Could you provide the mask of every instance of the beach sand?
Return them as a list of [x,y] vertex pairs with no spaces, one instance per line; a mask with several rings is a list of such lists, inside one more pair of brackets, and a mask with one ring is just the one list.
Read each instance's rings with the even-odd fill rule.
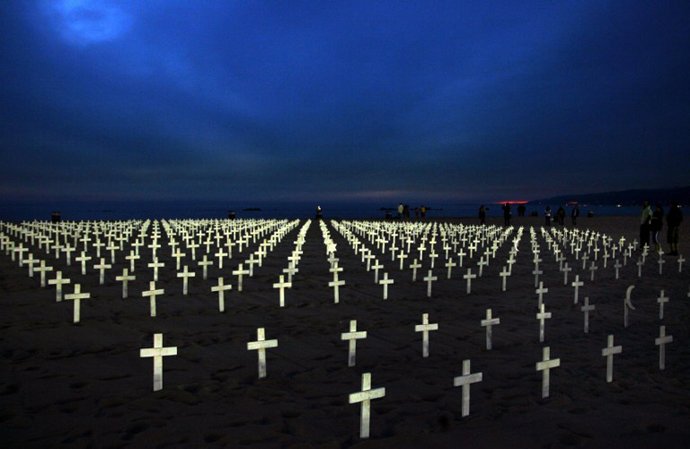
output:
[[[149,317],[149,301],[140,294],[149,287],[151,250],[144,246],[127,299],[121,299],[121,283],[114,280],[128,264],[119,252],[114,268],[106,272],[106,285],[99,286],[94,249],[86,276],[73,260],[71,267],[34,247],[30,250],[73,281],[64,291],[70,294],[76,281],[92,296],[81,303],[81,322],[72,324],[72,301],[56,302],[54,287],[40,288],[38,277],[0,251],[0,351],[0,442],[3,447],[156,447],[160,446],[357,447],[417,448],[422,447],[686,447],[690,438],[690,327],[690,262],[678,273],[677,258],[668,256],[660,276],[655,256],[649,256],[641,278],[637,278],[636,254],[615,280],[612,260],[605,269],[600,260],[594,283],[569,252],[566,259],[584,282],[578,306],[573,304],[573,287],[563,285],[563,276],[540,231],[543,218],[513,218],[513,226],[525,228],[507,291],[502,293],[499,273],[508,258],[509,242],[504,243],[467,296],[463,276],[469,266],[476,272],[477,254],[455,269],[448,281],[439,239],[432,297],[427,299],[425,277],[430,262],[426,254],[417,279],[367,242],[395,283],[389,286],[389,300],[382,300],[382,290],[343,236],[328,224],[343,269],[339,304],[334,305],[326,249],[318,222],[312,221],[292,288],[286,291],[286,307],[278,308],[278,292],[272,287],[287,262],[303,220],[281,240],[239,292],[232,271],[257,248],[258,242],[226,261],[223,270],[211,266],[206,282],[188,250],[181,264],[196,272],[185,297],[165,237],[159,253],[164,264],[157,287],[166,291],[157,301],[158,317]],[[553,316],[546,322],[546,341],[540,344],[529,229],[534,226],[541,251],[546,308]],[[638,237],[637,217],[581,217],[578,226],[631,242]],[[386,387],[385,397],[371,401],[371,438],[359,439],[360,404],[348,404],[348,394],[360,391],[362,373],[371,373],[372,388]],[[178,355],[163,358],[164,388],[152,392],[152,358],[140,358],[139,349],[152,347],[154,333],[163,333],[163,345],[178,347]],[[483,372],[483,380],[471,386],[470,416],[462,417],[462,389],[453,387],[453,378],[462,374],[462,361],[470,358],[472,372]],[[266,339],[278,339],[278,347],[267,351],[267,378],[257,379],[257,351],[247,351],[247,342],[255,341],[258,326],[266,329]],[[546,345],[562,364],[551,371],[550,397],[541,399],[541,373],[534,370]],[[357,342],[357,366],[347,367],[348,343],[340,339],[353,318],[368,337]],[[600,354],[610,334],[624,350],[614,357],[613,383],[606,383],[606,359]],[[422,358],[422,335],[414,330],[425,312],[440,329],[430,333],[430,357]],[[479,325],[489,307],[501,323],[493,328],[493,350],[485,348],[485,328]],[[662,324],[674,340],[666,346],[666,370],[659,370],[659,347],[654,344]],[[219,313],[217,294],[210,291],[220,275],[234,288],[226,294],[226,313]],[[634,285],[629,327],[623,327],[623,302],[628,286]],[[582,298],[595,305],[588,335],[583,332]],[[656,300],[662,288],[670,299],[661,321]],[[689,255],[687,224],[681,231],[681,254]],[[476,225],[476,220],[437,220],[441,223]],[[489,225],[502,226],[502,219],[489,219]],[[197,249],[197,261],[206,253],[203,246]]]

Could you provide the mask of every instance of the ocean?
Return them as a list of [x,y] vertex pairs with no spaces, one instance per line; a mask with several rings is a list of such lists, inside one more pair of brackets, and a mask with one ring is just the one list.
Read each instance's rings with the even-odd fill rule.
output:
[[[330,203],[300,202],[280,202],[188,201],[0,201],[0,220],[11,221],[50,220],[52,211],[59,211],[63,220],[69,221],[86,220],[124,220],[153,218],[184,219],[221,219],[228,218],[229,211],[234,211],[236,218],[311,218],[315,216],[317,205],[322,206],[324,218],[356,219],[384,219],[387,212],[397,216],[397,203],[336,202]],[[453,218],[476,217],[481,204],[471,203],[433,203],[427,205],[427,218]],[[583,217],[591,211],[597,216],[633,216],[639,214],[640,208],[636,206],[627,206],[581,205],[580,210]],[[488,217],[502,216],[501,204],[486,204]],[[527,216],[534,210],[542,217],[546,204],[532,205],[527,204]],[[513,216],[517,216],[517,205],[512,205]],[[554,216],[558,205],[550,205]],[[565,206],[568,218],[572,208]],[[410,205],[411,209],[418,205]]]

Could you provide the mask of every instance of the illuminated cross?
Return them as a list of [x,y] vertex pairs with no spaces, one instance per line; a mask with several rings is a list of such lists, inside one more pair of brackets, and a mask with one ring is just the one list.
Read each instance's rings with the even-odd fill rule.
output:
[[41,287],[45,287],[46,285],[46,272],[53,271],[53,267],[47,266],[45,265],[45,261],[41,259],[39,267],[37,267],[33,270],[40,273],[40,279]]
[[132,275],[128,275],[128,269],[124,268],[121,276],[116,276],[116,281],[120,281],[123,283],[122,292],[122,297],[123,299],[128,297],[128,281],[136,280],[136,276]]
[[156,333],[154,336],[154,344],[153,348],[140,349],[140,358],[153,357],[153,391],[160,391],[163,387],[163,356],[172,356],[177,355],[177,347],[163,347],[163,333]]
[[164,289],[156,289],[155,281],[150,281],[150,290],[142,292],[142,297],[150,297],[150,317],[156,317],[156,297],[164,294]]
[[62,284],[69,284],[71,281],[67,278],[62,278],[62,272],[57,270],[56,274],[56,278],[48,280],[48,285],[56,285],[56,301],[58,302],[62,301]]
[[278,346],[278,339],[270,340],[265,340],[265,328],[257,328],[257,341],[247,343],[247,350],[258,350],[258,369],[259,371],[258,378],[266,378],[266,348],[273,348]]
[[673,342],[673,337],[670,335],[666,336],[666,326],[660,326],[660,336],[654,340],[656,345],[660,347],[659,360],[659,370],[665,370],[665,344]]
[[80,301],[83,299],[90,299],[90,293],[82,293],[80,284],[75,284],[73,293],[65,295],[65,300],[74,300],[73,318],[73,322],[76,323],[80,321]]
[[462,386],[462,416],[464,417],[469,415],[470,399],[470,385],[473,383],[477,383],[482,381],[483,375],[481,372],[471,374],[470,364],[470,360],[463,360],[463,365],[462,376],[454,377],[454,387]]
[[193,272],[188,272],[188,266],[186,265],[185,264],[183,272],[179,273],[177,273],[177,277],[179,278],[183,278],[183,295],[187,295],[188,293],[188,278],[191,277],[195,277],[197,273]]
[[273,284],[273,289],[279,289],[279,301],[280,307],[285,307],[285,289],[293,287],[291,282],[285,282],[284,275],[279,275],[279,282]]
[[579,299],[579,287],[581,287],[585,284],[583,282],[579,280],[579,275],[576,275],[575,280],[571,284],[574,288],[574,304],[577,304]]
[[594,306],[596,305],[590,305],[589,302],[589,297],[585,297],[584,300],[584,304],[581,308],[581,311],[585,312],[584,313],[584,332],[587,333],[589,332],[589,312],[594,311],[596,307]]
[[471,282],[473,278],[474,280],[477,276],[476,274],[472,274],[471,268],[468,268],[467,275],[466,273],[463,277],[467,282],[467,289],[466,287],[467,294],[471,294]]
[[492,347],[492,326],[500,324],[500,318],[492,318],[492,309],[487,309],[486,315],[486,319],[481,321],[481,326],[486,328],[486,349],[491,351]]
[[545,305],[542,303],[540,306],[540,312],[536,314],[536,316],[540,323],[539,332],[540,343],[544,341],[545,327],[545,320],[552,318],[551,312],[545,312]]
[[112,268],[112,264],[105,264],[105,260],[106,259],[102,258],[100,260],[100,264],[94,265],[94,268],[98,269],[100,273],[99,274],[99,284],[102,285],[104,284],[104,273],[106,269],[108,269]]
[[219,312],[224,312],[225,309],[224,292],[232,289],[232,284],[224,285],[224,279],[220,276],[218,279],[218,285],[211,287],[211,292],[218,292],[219,308]]
[[549,396],[550,382],[550,369],[552,369],[560,366],[560,359],[550,359],[550,347],[543,347],[543,360],[536,363],[536,371],[542,371],[542,398],[545,398]]
[[356,348],[356,339],[363,339],[367,337],[367,331],[357,331],[357,320],[350,320],[350,331],[346,333],[341,333],[341,339],[349,341],[348,362],[349,367],[355,366]]
[[438,276],[433,276],[432,270],[430,269],[427,276],[422,279],[426,282],[427,282],[427,297],[431,297],[432,289],[432,283],[437,280],[438,280]]
[[360,438],[368,438],[370,434],[370,400],[381,398],[385,396],[385,388],[371,389],[371,373],[363,373],[362,378],[362,391],[355,393],[349,394],[349,404],[361,403],[361,411],[360,434]]
[[384,300],[388,299],[388,285],[389,285],[394,283],[394,279],[389,279],[388,276],[387,271],[379,282],[379,284],[383,285],[383,298]]
[[659,304],[659,318],[660,320],[664,319],[664,304],[669,302],[669,297],[664,296],[665,291],[661,289],[660,296],[656,299]]
[[417,273],[417,269],[422,267],[420,266],[423,266],[419,263],[418,263],[417,259],[414,259],[413,263],[410,266],[410,267],[413,271],[412,272],[412,281],[415,282],[416,282]]
[[423,357],[425,358],[429,356],[429,331],[433,331],[438,330],[439,327],[437,323],[429,324],[428,313],[423,313],[423,324],[415,326],[415,332],[423,332]]
[[613,370],[613,355],[622,353],[622,346],[614,346],[614,335],[608,335],[607,343],[607,347],[602,350],[602,356],[607,357],[607,369],[606,378],[608,383],[612,382]]

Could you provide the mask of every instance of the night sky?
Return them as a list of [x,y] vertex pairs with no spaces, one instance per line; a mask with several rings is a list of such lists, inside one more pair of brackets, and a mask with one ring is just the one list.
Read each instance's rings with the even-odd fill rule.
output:
[[690,1],[404,1],[295,1],[228,0],[34,1],[0,1],[0,196],[7,200],[184,200],[407,201],[469,201],[527,200],[565,194],[690,185]]

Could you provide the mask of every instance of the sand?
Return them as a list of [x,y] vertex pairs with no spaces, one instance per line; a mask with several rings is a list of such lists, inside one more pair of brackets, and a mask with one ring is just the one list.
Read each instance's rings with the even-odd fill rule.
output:
[[[72,302],[56,302],[54,288],[40,288],[38,277],[0,251],[0,351],[0,442],[3,447],[156,447],[161,446],[356,447],[685,447],[690,439],[690,376],[689,315],[690,262],[679,273],[676,257],[665,257],[664,273],[659,275],[655,255],[646,263],[641,280],[633,260],[615,278],[611,260],[605,270],[600,260],[594,283],[578,263],[574,271],[585,283],[579,293],[597,307],[590,317],[590,333],[583,333],[583,314],[573,302],[573,287],[563,285],[563,276],[539,231],[543,219],[515,217],[513,226],[526,226],[507,291],[502,293],[499,274],[508,256],[509,243],[504,243],[467,296],[462,275],[470,265],[476,273],[477,255],[453,269],[453,279],[447,280],[440,240],[431,299],[426,296],[427,284],[421,280],[429,268],[426,256],[416,281],[367,241],[395,283],[389,286],[389,300],[382,300],[382,290],[343,237],[328,224],[342,266],[340,304],[334,304],[322,232],[314,221],[309,229],[293,287],[286,291],[286,308],[278,308],[278,292],[271,287],[286,264],[303,220],[274,248],[239,293],[231,272],[257,248],[258,242],[226,262],[223,270],[213,265],[205,282],[188,252],[182,263],[196,272],[185,297],[167,244],[158,250],[165,267],[156,286],[166,290],[157,300],[158,317],[149,317],[149,301],[141,296],[151,277],[149,248],[143,249],[127,299],[121,299],[121,284],[114,279],[127,265],[121,252],[101,287],[92,260],[84,277],[77,262],[67,267],[64,254],[59,261],[32,246],[31,252],[73,280],[66,292],[78,281],[92,298],[81,302],[81,322],[72,324]],[[542,251],[546,307],[554,316],[546,322],[546,341],[540,344],[528,227],[535,226]],[[371,439],[359,438],[360,406],[348,404],[348,394],[360,391],[362,373],[371,373],[373,388],[386,387],[386,396],[371,402]],[[579,227],[632,241],[638,234],[636,217],[580,218]],[[139,358],[139,349],[152,347],[154,333],[164,333],[164,346],[177,346],[179,355],[164,358],[164,388],[152,392],[152,360]],[[471,386],[470,416],[461,417],[462,389],[452,387],[465,359],[471,359],[472,372],[483,372],[483,381]],[[267,339],[278,339],[279,347],[267,350],[267,378],[258,380],[257,351],[247,351],[247,342],[255,340],[257,327],[265,327]],[[546,345],[562,365],[551,371],[550,397],[541,399],[541,374],[534,369]],[[357,342],[357,366],[347,367],[347,343],[339,338],[354,318],[369,337]],[[611,333],[624,352],[614,357],[614,380],[606,383],[606,360],[600,353]],[[425,312],[440,329],[430,333],[430,357],[422,358],[422,334],[413,331]],[[485,350],[485,329],[479,325],[489,307],[502,322],[493,328],[493,350]],[[659,370],[659,348],[655,344],[662,323],[675,340],[666,347],[666,370]],[[220,275],[235,288],[226,294],[226,313],[219,313],[217,294],[210,291]],[[629,328],[623,327],[623,299],[629,285],[635,285]],[[657,298],[662,288],[670,300],[660,321]],[[440,220],[444,223],[475,224],[475,220]],[[689,244],[681,243],[681,254],[690,255]],[[206,253],[204,246],[197,249],[197,261]],[[489,219],[489,225],[502,225],[502,221]]]

